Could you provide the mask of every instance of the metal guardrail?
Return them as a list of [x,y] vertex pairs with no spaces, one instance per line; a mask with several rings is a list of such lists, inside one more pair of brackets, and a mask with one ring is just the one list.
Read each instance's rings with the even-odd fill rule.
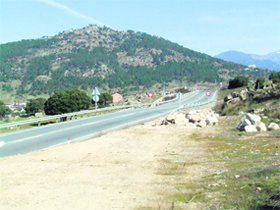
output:
[[62,114],[44,117],[42,118],[37,118],[15,122],[0,124],[0,129],[5,128],[15,127],[19,127],[21,125],[29,124],[34,123],[38,123],[38,126],[40,126],[40,122],[42,122],[52,120],[56,120],[57,123],[59,119],[65,117],[74,117],[79,115],[90,114],[100,112],[125,109],[141,107],[143,107],[148,106],[146,107],[152,106],[156,106],[164,104],[169,103],[176,101],[176,98],[168,101],[164,101],[155,103],[151,103],[137,104],[132,105],[116,106],[103,108],[90,110],[86,110],[77,112]]
[[[29,124],[34,123],[38,123],[38,126],[40,126],[40,122],[42,122],[50,120],[56,120],[57,123],[60,118],[67,117],[72,117],[80,115],[89,114],[100,112],[116,110],[121,109],[126,109],[140,107],[158,106],[164,104],[170,103],[178,100],[176,98],[171,100],[154,103],[135,104],[133,105],[116,106],[103,108],[94,110],[87,110],[76,112],[63,114],[50,116],[45,117],[32,119],[16,122],[1,124],[0,125],[0,129],[5,128],[15,127],[19,127],[21,125]],[[185,108],[189,108],[202,106],[207,104],[212,103],[216,100],[215,99],[212,101],[208,102],[201,104],[203,103],[192,103],[182,106]],[[215,96],[212,98],[216,98]],[[193,91],[191,94],[194,93]],[[215,94],[216,96],[216,91]]]

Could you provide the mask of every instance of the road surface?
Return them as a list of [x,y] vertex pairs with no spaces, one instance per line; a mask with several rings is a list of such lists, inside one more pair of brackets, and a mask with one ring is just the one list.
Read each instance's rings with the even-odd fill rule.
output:
[[67,144],[67,143],[86,140],[110,131],[115,130],[137,124],[154,119],[167,114],[185,105],[192,103],[204,103],[213,100],[215,93],[210,97],[206,97],[205,91],[198,91],[184,98],[180,102],[176,102],[155,107],[131,110],[124,111],[81,119],[55,124],[40,127],[4,135],[0,135],[0,158],[2,157],[26,153],[37,150],[44,149],[63,144]]

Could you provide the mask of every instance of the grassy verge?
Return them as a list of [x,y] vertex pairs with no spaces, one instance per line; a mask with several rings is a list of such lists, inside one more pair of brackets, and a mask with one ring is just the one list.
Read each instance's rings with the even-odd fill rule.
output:
[[[212,135],[211,138],[207,137],[209,151],[213,162],[218,168],[223,168],[220,172],[211,174],[211,175],[205,177],[203,185],[203,192],[206,195],[217,194],[217,201],[210,204],[213,206],[218,206],[223,209],[261,209],[265,207],[280,208],[280,187],[280,145],[279,138],[280,133],[263,133],[258,135],[254,134],[241,134],[235,130],[225,134],[221,129],[219,135]],[[196,140],[205,140],[205,135],[198,135],[193,138]],[[228,123],[233,120],[228,117]],[[231,126],[229,126],[227,130],[232,130]]]
[[[168,179],[175,189],[165,193],[166,199],[170,199],[168,208],[181,209],[280,209],[280,131],[272,131],[256,133],[251,133],[239,132],[236,128],[242,116],[235,114],[241,111],[247,112],[250,109],[261,109],[261,115],[269,117],[262,120],[273,121],[279,119],[279,101],[275,99],[259,103],[250,101],[233,105],[233,114],[221,117],[217,126],[201,130],[190,135],[187,141],[185,136],[182,141],[196,142],[203,154],[197,155],[193,158],[182,157],[163,159],[160,163],[160,168],[156,173]],[[196,171],[192,177],[192,171]],[[225,91],[222,95],[226,95]]]
[[200,148],[207,151],[204,158],[198,158],[195,162],[194,160],[187,162],[183,160],[180,162],[166,161],[162,168],[162,175],[171,176],[175,179],[182,180],[180,177],[184,176],[194,166],[204,168],[204,172],[200,179],[196,180],[187,180],[175,183],[176,193],[171,194],[176,209],[184,209],[188,204],[195,209],[205,208],[216,209],[280,209],[280,203],[280,132],[270,132],[255,134],[251,134],[241,133],[235,130],[236,123],[238,122],[238,117],[223,117],[222,124],[206,132],[193,133],[190,140],[198,142],[204,148]]

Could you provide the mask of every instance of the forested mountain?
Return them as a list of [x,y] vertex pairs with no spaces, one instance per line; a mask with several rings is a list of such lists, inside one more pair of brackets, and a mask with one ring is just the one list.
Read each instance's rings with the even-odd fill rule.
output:
[[0,45],[0,83],[4,92],[15,91],[17,95],[24,94],[30,94],[35,95],[43,93],[50,94],[58,90],[72,88],[91,89],[95,86],[101,87],[107,89],[137,90],[139,87],[148,88],[158,83],[167,83],[177,81],[183,81],[194,82],[203,81],[208,82],[221,81],[239,75],[248,75],[252,77],[258,77],[266,72],[256,69],[252,72],[246,71],[244,66],[225,61],[208,56],[183,47],[177,44],[161,38],[143,33],[131,31],[121,32],[105,27],[100,27],[91,25],[78,30],[69,30],[52,37],[44,37],[40,39],[32,40],[24,40]]

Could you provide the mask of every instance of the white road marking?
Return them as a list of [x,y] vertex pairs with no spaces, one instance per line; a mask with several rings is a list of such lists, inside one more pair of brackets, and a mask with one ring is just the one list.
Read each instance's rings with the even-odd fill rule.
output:
[[0,148],[4,146],[5,144],[5,142],[1,141],[0,144]]
[[[8,142],[5,143],[7,144],[12,144],[21,142],[37,138],[41,137],[46,135],[47,134],[42,134],[38,135],[29,137],[23,138],[19,140]],[[92,125],[104,122],[110,120],[124,117],[122,116],[116,116],[118,117],[106,119],[95,122],[85,123],[87,124],[76,125],[75,128],[80,127],[91,125]],[[73,127],[68,127],[70,128],[66,128],[60,129],[57,131],[48,132],[47,135],[50,135],[54,133],[62,132],[65,131],[73,129]],[[131,116],[129,115],[139,114],[139,111],[138,113],[133,113],[127,114],[124,116]]]
[[[142,112],[144,112],[147,110],[140,111],[123,115],[114,117],[115,118],[110,118],[102,120],[100,120],[96,122],[92,122],[84,124],[79,125],[75,125],[75,128],[80,127],[91,125],[92,125],[104,122],[110,120],[119,118],[123,118],[124,116],[128,116],[138,114]],[[37,138],[44,136],[45,136],[45,134],[41,134],[39,135],[33,136],[20,139],[15,141],[7,142],[3,142],[3,143],[2,147],[5,144],[13,144],[29,140]],[[48,132],[47,134],[50,135],[56,133],[65,131],[73,129],[73,127],[68,127],[70,128],[66,128],[60,129],[57,131]],[[197,98],[195,99],[202,98],[202,95],[197,94],[199,95],[193,95],[186,99],[190,99],[196,96]],[[1,143],[0,146],[1,148]]]

